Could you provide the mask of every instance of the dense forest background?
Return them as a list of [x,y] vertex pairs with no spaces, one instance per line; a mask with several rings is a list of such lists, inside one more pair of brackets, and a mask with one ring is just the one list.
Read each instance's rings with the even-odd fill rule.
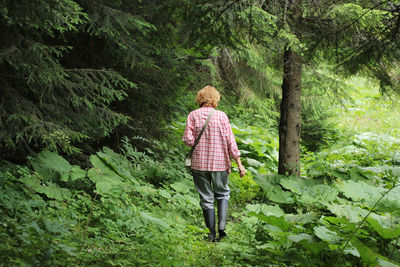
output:
[[[0,266],[334,266],[400,266],[400,152],[399,92],[400,88],[400,1],[250,0],[216,1],[194,0],[173,1],[111,0],[5,0],[0,3],[0,93]],[[197,91],[206,85],[215,85],[223,97],[218,108],[228,114],[248,174],[240,179],[235,164],[230,179],[231,197],[227,230],[228,237],[217,243],[203,241],[206,232],[191,175],[184,168],[184,156],[188,149],[181,141],[187,114],[196,107],[194,99]]]

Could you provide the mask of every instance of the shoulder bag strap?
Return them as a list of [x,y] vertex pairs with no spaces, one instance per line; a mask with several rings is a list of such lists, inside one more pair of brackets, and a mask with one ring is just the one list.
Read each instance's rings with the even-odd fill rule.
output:
[[211,110],[208,116],[206,121],[201,130],[198,137],[196,139],[194,144],[191,149],[189,153],[189,157],[191,157],[195,149],[198,144],[201,137],[209,122],[211,117],[215,110],[214,108],[213,110]]

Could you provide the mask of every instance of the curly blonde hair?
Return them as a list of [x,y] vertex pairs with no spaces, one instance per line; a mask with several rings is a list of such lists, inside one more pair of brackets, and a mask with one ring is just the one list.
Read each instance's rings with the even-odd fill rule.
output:
[[216,88],[212,86],[205,86],[205,87],[197,92],[196,101],[200,108],[201,107],[205,105],[208,106],[211,106],[215,108],[218,106],[220,99],[220,94]]

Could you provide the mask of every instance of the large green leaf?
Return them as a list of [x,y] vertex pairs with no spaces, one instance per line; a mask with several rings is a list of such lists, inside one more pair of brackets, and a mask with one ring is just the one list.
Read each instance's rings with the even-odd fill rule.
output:
[[272,225],[278,228],[283,231],[290,231],[288,230],[292,227],[292,223],[287,222],[284,217],[268,216],[267,216],[262,213],[256,213],[252,211],[248,213],[251,216],[253,216],[264,222],[265,222],[270,225]]
[[31,175],[30,176],[26,176],[20,179],[20,181],[24,183],[27,186],[36,192],[44,194],[49,198],[58,200],[62,201],[62,200],[70,198],[72,195],[71,191],[68,189],[59,187],[55,184],[50,182],[45,182],[41,181],[38,177]]
[[381,187],[374,186],[362,181],[357,182],[350,180],[346,181],[340,181],[336,182],[336,187],[347,197],[355,201],[366,202],[369,206],[373,206],[375,203],[387,190]]
[[253,167],[258,168],[264,165],[263,164],[263,163],[255,159],[254,159],[247,157],[246,156],[245,160],[248,165]]
[[270,187],[269,190],[265,191],[266,195],[269,200],[273,202],[280,203],[290,204],[295,203],[294,193],[287,191],[283,191],[281,187],[278,185],[274,185]]
[[[400,236],[400,225],[397,223],[393,223],[393,218],[389,215],[379,214],[371,212],[366,220],[371,227],[382,237],[388,239],[392,239]],[[365,209],[359,207],[348,205],[343,205],[331,204],[327,206],[331,212],[339,217],[343,217],[348,219],[352,223],[359,223],[368,215],[369,211]]]
[[338,243],[341,239],[339,235],[335,232],[331,230],[324,226],[318,226],[314,227],[314,234],[322,240],[323,240],[329,243]]
[[359,240],[357,238],[353,237],[351,240],[351,244],[356,248],[359,253],[362,260],[365,266],[376,266],[377,264],[377,262],[378,254],[370,248],[365,245]]
[[306,243],[313,243],[317,242],[317,241],[314,236],[309,234],[303,233],[295,235],[290,235],[286,237],[296,243],[304,240],[308,242]]
[[349,179],[349,177],[347,173],[345,172],[344,172],[337,170],[331,170],[330,172],[332,176],[333,176],[340,179],[345,180]]
[[295,193],[300,194],[302,193],[304,187],[306,187],[306,184],[303,179],[298,177],[294,178],[295,177],[290,177],[281,180],[280,183],[283,187]]
[[64,158],[55,153],[47,150],[43,150],[45,151],[40,152],[37,156],[31,163],[36,172],[37,172],[44,177],[48,179],[59,178],[63,181],[67,182],[69,178],[69,173],[71,170],[71,165]]
[[19,180],[27,186],[31,188],[35,188],[35,187],[40,185],[41,184],[41,180],[37,177],[37,175],[31,175],[27,176],[24,176]]
[[108,195],[119,196],[123,193],[133,190],[132,185],[124,182],[124,179],[113,170],[106,164],[96,155],[91,155],[90,160],[94,167],[88,170],[88,175],[89,179],[95,183],[97,192],[102,195]]
[[323,204],[329,203],[336,200],[338,197],[338,190],[330,186],[322,184],[321,184],[310,187],[306,187],[301,189],[302,190],[302,194],[298,201],[304,203],[302,204],[311,205],[315,205],[318,203],[325,203]]
[[[379,199],[381,199],[376,207],[381,211],[385,211],[393,213],[400,213],[400,187],[395,187],[392,191],[388,192],[390,190],[385,188],[374,185],[361,181],[356,182],[351,180],[346,181],[337,181],[335,184],[338,189],[347,197],[355,201],[361,202],[361,204],[366,205],[371,208],[372,208]],[[382,199],[379,198],[386,194]]]
[[370,217],[366,219],[368,223],[375,231],[377,231],[379,235],[383,238],[388,239],[392,239],[396,238],[400,236],[400,224],[390,225],[390,220],[389,218],[385,218],[385,220],[382,220],[382,217],[376,217],[374,218]]
[[349,173],[350,179],[354,181],[361,181],[365,180],[364,176],[362,174],[359,170],[358,168],[352,168]]
[[193,197],[189,195],[186,195],[185,197],[188,203],[196,207],[199,205],[199,201],[198,199]]
[[283,191],[281,187],[277,185],[281,179],[285,178],[285,176],[276,174],[277,175],[275,175],[256,174],[253,178],[253,179],[263,190],[270,201],[278,203],[283,203],[290,204],[295,203],[295,199],[293,197],[293,193],[287,191]]
[[400,265],[396,263],[392,262],[388,259],[383,259],[385,258],[378,257],[377,261],[378,265],[378,266],[383,267],[399,267]]
[[167,199],[171,199],[172,196],[171,195],[168,191],[163,189],[159,189],[159,192],[158,190],[159,195]]
[[101,151],[97,153],[97,156],[100,161],[96,161],[94,164],[91,159],[91,161],[93,165],[97,168],[102,168],[100,169],[108,168],[113,171],[125,180],[133,184],[137,185],[139,184],[135,178],[132,175],[129,170],[131,167],[129,162],[126,158],[121,155],[116,153],[108,147],[104,147],[102,153]]
[[87,174],[85,170],[83,170],[78,166],[72,166],[70,174],[70,181],[73,181],[84,178],[86,175]]
[[286,214],[285,216],[285,220],[289,222],[291,222],[298,225],[303,225],[309,223],[313,223],[317,221],[320,217],[321,216],[317,213],[309,212],[311,213],[297,214]]
[[396,187],[391,190],[391,191],[387,193],[383,199],[380,202],[378,206],[380,210],[389,212],[398,215],[400,215],[400,187]]
[[116,174],[109,170],[101,170],[96,168],[93,168],[89,169],[88,174],[89,179],[95,183],[97,192],[102,195],[110,195],[117,196],[121,195],[124,191],[124,184],[120,177]]
[[261,174],[257,174],[253,176],[253,180],[264,190],[268,190],[271,185],[276,185],[283,179],[287,177],[282,175],[276,174],[271,175]]
[[284,179],[279,182],[283,187],[298,195],[297,201],[307,206],[320,206],[319,202],[320,203],[328,203],[333,201],[337,199],[338,194],[338,190],[330,186],[323,184],[321,179],[308,179],[296,177],[289,177]]
[[150,186],[145,185],[143,186],[135,186],[135,190],[140,193],[146,196],[149,195],[155,195],[158,191],[152,187]]
[[56,185],[52,185],[44,186],[40,185],[40,186],[35,187],[35,191],[45,194],[48,198],[50,198],[62,201],[62,200],[70,198],[72,194],[70,190],[69,189],[57,187]]
[[316,185],[324,183],[322,179],[312,179],[302,178],[295,176],[290,176],[280,180],[280,184],[285,188],[297,194],[299,194],[303,193],[304,189],[312,187]]
[[189,192],[190,189],[189,188],[186,184],[180,182],[176,182],[170,185],[175,191],[180,193],[184,193],[184,194]]
[[285,213],[278,205],[272,206],[264,204],[250,204],[246,206],[246,209],[251,212],[260,213],[264,214],[266,216],[273,216],[280,217],[285,215]]
[[345,205],[333,204],[334,203],[327,205],[329,211],[330,211],[337,216],[346,218],[352,223],[358,223],[362,221],[364,217],[368,214],[368,210],[364,209],[360,207],[349,205]]
[[366,167],[356,166],[355,168],[359,174],[366,178],[367,179],[371,180],[375,180],[379,179],[379,175],[383,172],[382,168],[380,166],[370,167]]

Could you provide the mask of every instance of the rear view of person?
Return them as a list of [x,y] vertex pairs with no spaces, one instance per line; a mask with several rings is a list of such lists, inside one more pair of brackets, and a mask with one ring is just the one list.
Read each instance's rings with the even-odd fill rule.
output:
[[216,110],[220,99],[220,94],[215,87],[210,86],[206,86],[197,93],[196,100],[199,108],[191,112],[188,116],[183,137],[183,141],[187,146],[192,147],[198,137],[210,114],[209,121],[194,150],[192,156],[192,163],[191,168],[195,186],[199,194],[200,200],[200,205],[202,209],[206,225],[210,232],[207,237],[209,241],[216,241],[215,216],[214,200],[217,200],[218,210],[218,238],[220,239],[226,236],[225,230],[228,207],[228,203],[230,196],[230,190],[228,186],[228,176],[231,171],[231,159],[235,159],[239,168],[240,177],[245,176],[245,170],[240,159],[240,153],[227,116],[224,112]]

